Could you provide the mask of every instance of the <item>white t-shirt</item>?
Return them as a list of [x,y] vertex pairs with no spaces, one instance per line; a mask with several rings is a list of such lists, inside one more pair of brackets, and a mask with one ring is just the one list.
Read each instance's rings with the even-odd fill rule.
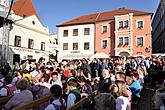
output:
[[129,110],[129,107],[130,103],[128,97],[120,96],[119,96],[116,101],[116,110]]

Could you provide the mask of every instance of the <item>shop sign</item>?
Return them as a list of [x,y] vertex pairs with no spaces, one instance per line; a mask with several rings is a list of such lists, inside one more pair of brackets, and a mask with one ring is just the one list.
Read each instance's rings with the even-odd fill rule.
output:
[[25,52],[32,52],[34,51],[29,49],[23,48],[13,48],[13,50]]

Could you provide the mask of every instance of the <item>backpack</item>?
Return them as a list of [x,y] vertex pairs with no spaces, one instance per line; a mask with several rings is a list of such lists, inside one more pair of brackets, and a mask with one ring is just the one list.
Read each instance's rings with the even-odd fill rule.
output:
[[66,110],[65,104],[59,105],[52,103],[53,107],[54,105],[55,110]]
[[16,88],[15,86],[8,87],[10,86],[3,86],[1,87],[0,88],[0,89],[5,88],[7,91],[7,96],[13,96],[14,95],[13,92],[14,90],[15,92]]

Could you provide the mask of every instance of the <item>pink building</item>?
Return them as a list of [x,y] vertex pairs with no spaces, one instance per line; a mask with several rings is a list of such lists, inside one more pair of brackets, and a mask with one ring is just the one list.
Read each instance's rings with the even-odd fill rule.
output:
[[86,20],[85,18],[84,20],[84,16],[81,16],[58,26],[58,27],[73,26],[78,24],[79,25],[94,24],[95,28],[94,33],[94,52],[103,52],[112,56],[135,56],[150,57],[152,52],[151,49],[152,48],[151,41],[151,19],[152,13],[145,12],[133,10],[131,10],[123,8],[119,8],[119,9],[108,12],[98,12],[95,14],[85,15]]

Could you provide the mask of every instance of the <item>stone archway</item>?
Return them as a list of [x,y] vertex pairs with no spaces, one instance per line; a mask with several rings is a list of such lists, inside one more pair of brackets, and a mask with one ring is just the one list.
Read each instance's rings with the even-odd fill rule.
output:
[[127,52],[123,51],[118,54],[122,57],[126,56],[124,57],[127,57],[131,55]]

